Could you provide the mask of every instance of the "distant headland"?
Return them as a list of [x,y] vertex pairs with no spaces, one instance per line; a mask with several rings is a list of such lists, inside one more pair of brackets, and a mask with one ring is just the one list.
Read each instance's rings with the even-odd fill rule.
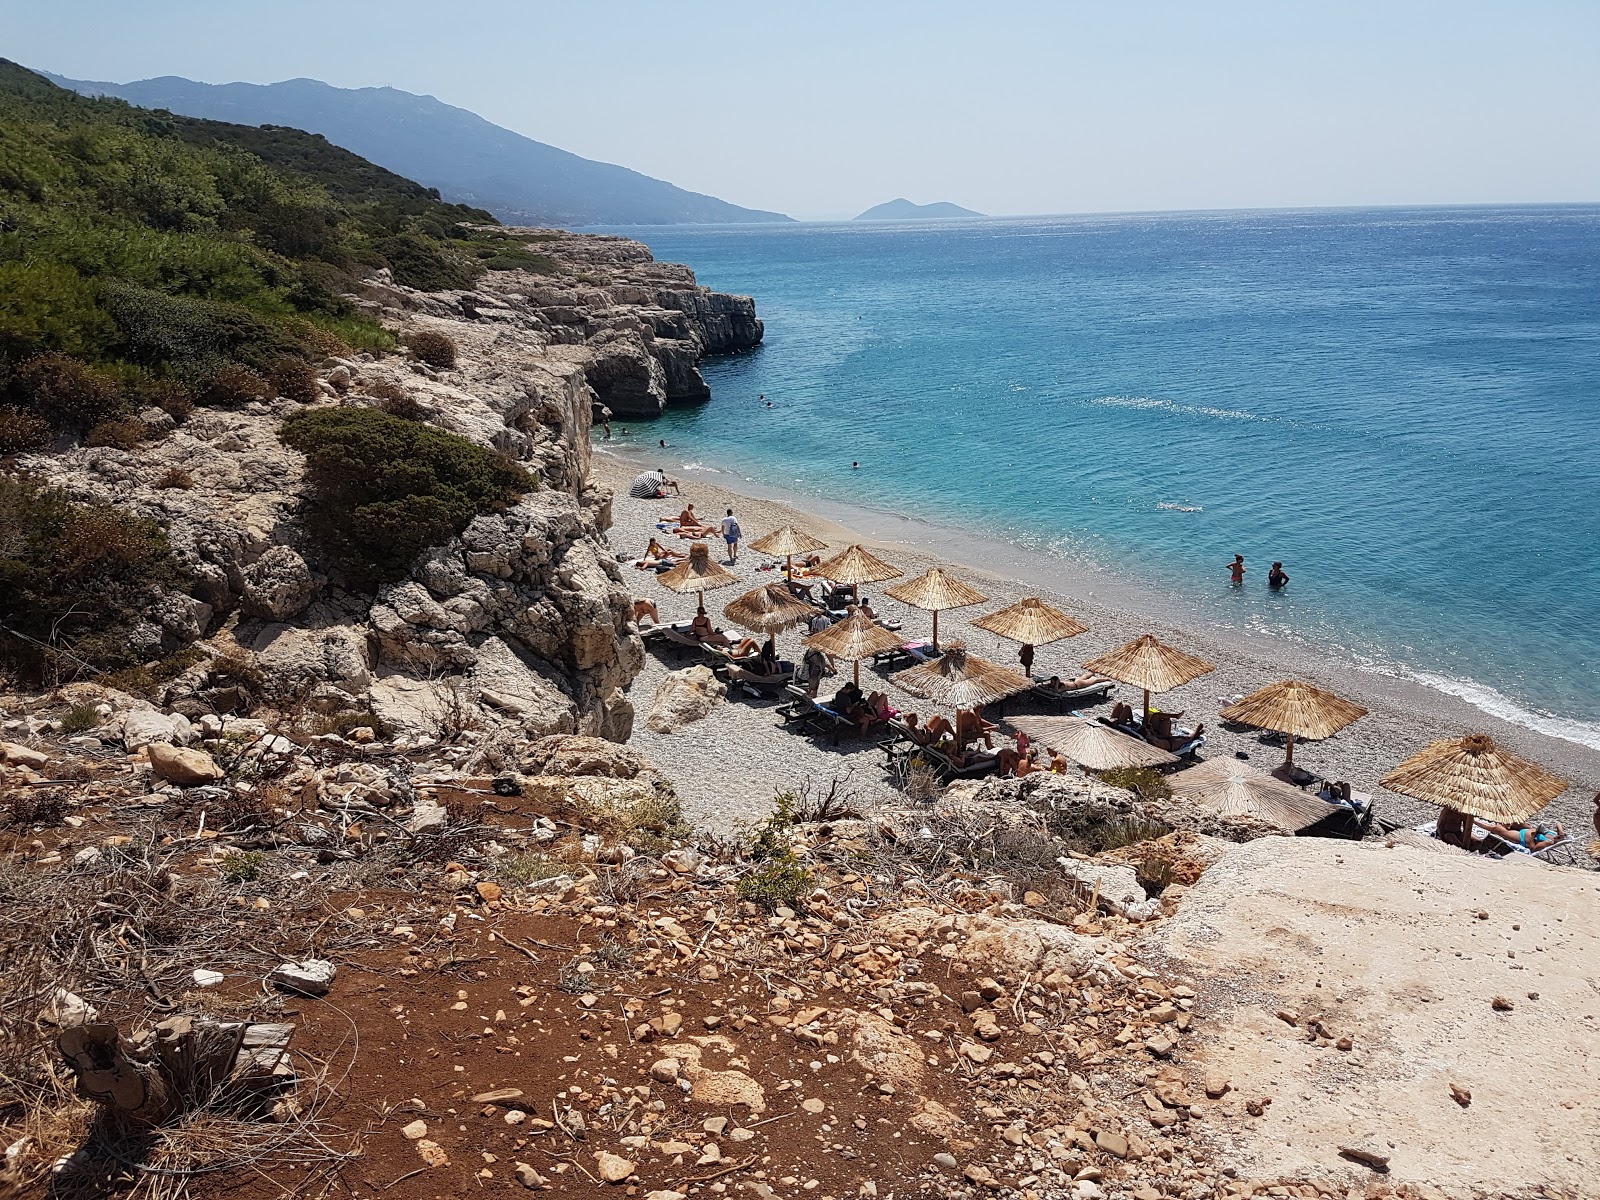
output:
[[922,205],[916,204],[904,198],[898,198],[869,209],[855,217],[855,221],[884,221],[973,218],[983,218],[984,214],[947,202],[936,202]]

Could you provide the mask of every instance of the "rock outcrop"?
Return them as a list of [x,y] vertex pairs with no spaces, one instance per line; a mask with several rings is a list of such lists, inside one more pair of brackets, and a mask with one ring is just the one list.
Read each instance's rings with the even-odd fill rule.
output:
[[[459,536],[419,557],[405,578],[372,595],[348,590],[322,561],[300,528],[303,460],[277,438],[282,420],[303,406],[289,400],[196,410],[187,421],[132,450],[87,446],[24,458],[23,468],[78,499],[117,503],[161,522],[192,585],[162,598],[135,633],[135,645],[151,658],[197,644],[206,655],[151,698],[187,716],[243,711],[264,697],[292,697],[328,713],[367,708],[397,731],[426,737],[473,726],[503,727],[523,737],[577,733],[624,741],[634,721],[626,690],[643,663],[628,590],[605,535],[610,523],[610,494],[589,483],[589,431],[594,414],[655,415],[670,402],[707,396],[697,365],[703,356],[750,349],[763,335],[750,298],[719,295],[697,285],[688,268],[654,262],[645,246],[624,239],[550,232],[538,246],[555,264],[554,273],[490,272],[470,291],[424,293],[394,285],[383,272],[352,299],[402,337],[424,329],[446,334],[457,346],[457,365],[440,371],[400,354],[331,359],[322,366],[319,404],[363,405],[403,395],[423,419],[527,464],[542,485],[508,508],[476,518]],[[149,741],[184,741],[152,729]]]

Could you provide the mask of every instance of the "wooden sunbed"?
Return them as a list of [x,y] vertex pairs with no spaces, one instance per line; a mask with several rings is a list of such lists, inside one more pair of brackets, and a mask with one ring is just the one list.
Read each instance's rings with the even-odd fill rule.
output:
[[1115,681],[1103,680],[1083,687],[1052,689],[1045,683],[1036,683],[1028,694],[1041,700],[1055,704],[1057,711],[1062,711],[1069,705],[1075,705],[1108,697],[1113,689]]

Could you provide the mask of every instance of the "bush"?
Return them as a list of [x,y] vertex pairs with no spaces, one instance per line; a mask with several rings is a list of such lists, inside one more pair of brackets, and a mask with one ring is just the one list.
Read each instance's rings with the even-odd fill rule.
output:
[[1165,799],[1173,795],[1170,783],[1166,777],[1152,768],[1124,768],[1108,769],[1099,773],[1099,777],[1108,784],[1132,791],[1145,800]]
[[19,454],[43,448],[50,442],[50,427],[48,422],[30,411],[17,406],[0,406],[0,455]]
[[457,347],[453,340],[446,335],[435,331],[424,330],[411,334],[407,339],[406,345],[416,359],[437,370],[453,368],[457,361]]
[[302,404],[309,404],[317,400],[321,394],[316,371],[305,361],[299,357],[285,355],[279,358],[267,375],[267,381],[278,396]]
[[160,594],[183,583],[162,530],[152,522],[139,519],[110,505],[74,504],[61,493],[14,479],[0,478],[0,667],[9,667],[31,684],[82,674],[86,666],[104,670],[134,665],[140,657],[130,647],[131,633]]
[[252,402],[267,402],[273,398],[273,389],[262,375],[250,368],[237,363],[225,363],[213,370],[202,384],[198,399],[201,404],[225,407],[237,406]]
[[234,850],[224,855],[219,864],[221,872],[225,880],[231,883],[249,882],[257,879],[265,862],[265,854],[261,851],[240,851]]
[[124,413],[125,407],[116,381],[108,375],[58,353],[48,353],[35,356],[23,362],[15,372],[15,388],[35,414],[59,428],[82,430]]
[[471,519],[538,485],[522,468],[465,438],[367,407],[307,409],[288,418],[279,432],[283,442],[306,455],[306,527],[327,558],[363,585],[401,576],[416,555],[460,532]]
[[134,418],[119,418],[99,422],[90,429],[84,439],[86,446],[111,447],[126,450],[132,450],[141,444],[148,436],[149,430],[142,422]]
[[797,909],[812,887],[812,876],[789,855],[765,861],[756,866],[739,880],[736,890],[741,897],[770,912],[782,907]]
[[81,734],[97,727],[100,723],[100,718],[93,704],[79,704],[68,708],[58,720],[61,732],[68,735]]
[[195,487],[195,482],[191,474],[186,470],[177,466],[169,466],[156,482],[155,486],[159,489],[178,489],[187,490]]
[[418,401],[408,391],[386,381],[380,381],[368,389],[378,400],[377,407],[382,411],[400,419],[411,421],[420,421],[423,417],[423,411]]

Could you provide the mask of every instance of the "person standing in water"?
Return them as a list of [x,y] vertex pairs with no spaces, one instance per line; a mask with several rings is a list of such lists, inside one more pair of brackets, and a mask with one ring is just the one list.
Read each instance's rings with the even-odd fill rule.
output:
[[1230,574],[1230,582],[1235,585],[1242,585],[1246,569],[1242,555],[1235,554],[1233,561],[1228,566]]
[[1281,562],[1275,560],[1272,564],[1268,577],[1268,584],[1271,589],[1280,590],[1286,586],[1290,578],[1284,570]]

